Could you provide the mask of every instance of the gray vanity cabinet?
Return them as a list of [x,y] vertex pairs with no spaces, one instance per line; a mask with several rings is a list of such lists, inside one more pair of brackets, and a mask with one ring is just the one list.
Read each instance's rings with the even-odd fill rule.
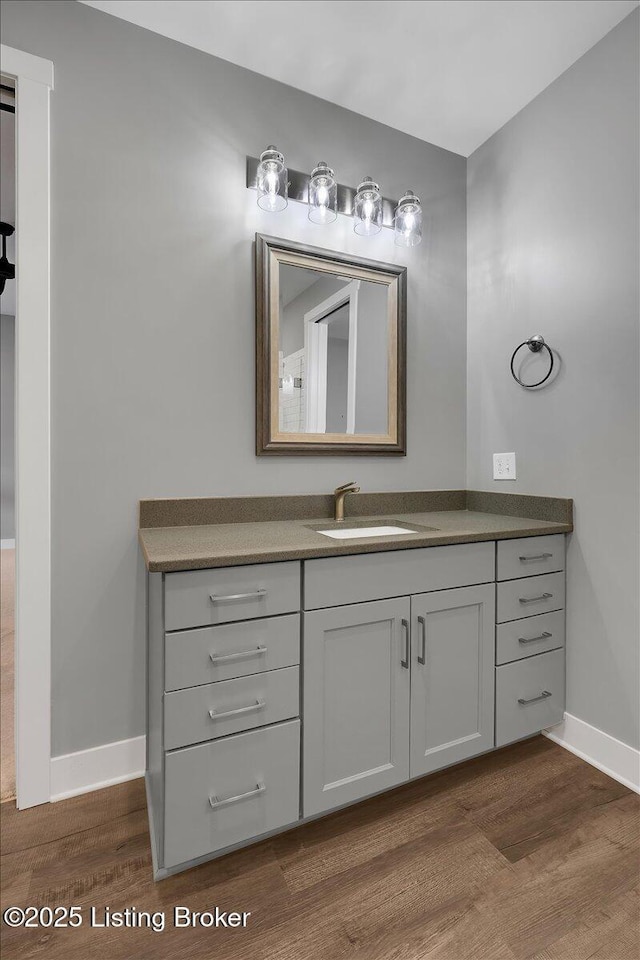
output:
[[487,542],[398,552],[313,560],[304,563],[303,712],[303,816],[311,816],[359,799],[492,748],[494,724],[495,544]]
[[494,742],[494,644],[495,588],[490,584],[418,595],[411,598],[412,644],[411,683],[411,744],[410,777],[423,775],[491,749]]
[[497,543],[496,746],[502,746],[531,735],[560,722],[563,718],[565,702],[565,539],[563,535],[552,535],[534,539],[522,538]]
[[409,778],[410,602],[407,597],[328,608],[304,613],[303,688],[304,716],[303,813],[305,817],[325,811],[397,785]]
[[158,878],[294,825],[537,732],[562,719],[564,707],[564,539],[563,534],[326,557],[148,574],[148,668],[147,783],[155,874]]

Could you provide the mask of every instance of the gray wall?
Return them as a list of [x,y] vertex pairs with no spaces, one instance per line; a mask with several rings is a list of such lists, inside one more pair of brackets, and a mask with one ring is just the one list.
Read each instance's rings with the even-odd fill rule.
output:
[[2,314],[0,318],[0,531],[2,539],[13,539],[15,535],[15,450],[14,446],[15,426],[15,317]]
[[[53,755],[144,733],[144,601],[136,535],[136,503],[143,497],[318,492],[355,477],[367,490],[457,488],[465,481],[466,279],[466,164],[464,158],[74,2],[5,2],[2,15],[3,43],[54,61],[56,87],[52,97],[52,359]],[[406,263],[409,273],[408,458],[255,458],[253,364],[254,314],[252,238],[257,231],[381,260]],[[270,142],[285,150],[291,167],[310,170],[321,156],[332,162],[342,182],[356,184],[365,171],[374,173],[388,196],[399,196],[409,183],[425,201],[426,227],[424,244],[410,251],[395,248],[391,230],[371,240],[356,237],[345,217],[325,229],[308,222],[306,209],[293,202],[282,215],[262,213],[245,185],[245,155],[255,155]]]
[[[638,498],[638,12],[633,13],[475,153],[468,161],[468,478],[470,487],[575,497],[576,529],[570,544],[568,566],[568,712],[638,748],[638,533],[640,524]],[[539,392],[521,390],[509,375],[509,357],[517,344],[534,333],[542,333],[563,358],[560,373],[551,386]],[[517,452],[517,482],[493,483],[491,453],[513,450]]]
[[388,428],[388,346],[387,289],[382,285],[365,281],[361,283],[358,295],[358,318],[356,372],[356,433],[385,433]]
[[[331,323],[329,329],[327,344],[327,387],[326,410],[326,431],[330,433],[346,433],[347,419],[348,387],[349,370],[348,365],[349,340],[331,336]],[[348,315],[348,306],[344,305],[341,309],[343,313]]]

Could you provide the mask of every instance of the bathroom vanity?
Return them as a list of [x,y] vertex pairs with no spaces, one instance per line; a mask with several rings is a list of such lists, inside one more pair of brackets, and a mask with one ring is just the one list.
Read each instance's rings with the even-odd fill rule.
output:
[[[306,498],[280,498],[260,520],[248,501],[218,501],[180,501],[172,514],[168,500],[142,503],[140,537],[148,573],[148,686],[147,785],[156,878],[163,876],[437,770],[536,733],[562,720],[564,707],[565,535],[571,531],[571,501],[547,501],[521,508],[554,515],[546,520],[468,509],[472,494],[460,491],[456,509],[401,511],[407,497],[422,497],[421,506],[438,506],[436,494],[397,495],[395,512],[371,510],[371,525],[401,526],[400,534],[333,539],[325,502],[301,503]],[[499,509],[505,498],[483,493],[481,506]],[[293,512],[317,518],[285,518],[288,499]],[[230,522],[206,522],[213,517],[242,517]],[[390,505],[389,494],[380,496],[383,509]],[[375,506],[370,495],[361,510]]]

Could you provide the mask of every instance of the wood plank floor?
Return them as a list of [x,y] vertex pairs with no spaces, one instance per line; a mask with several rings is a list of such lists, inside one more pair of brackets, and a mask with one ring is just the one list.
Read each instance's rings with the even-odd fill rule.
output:
[[[154,885],[152,879],[143,781],[136,781],[70,800],[18,813],[12,803],[2,804],[2,906],[81,906],[86,922],[78,929],[3,929],[3,960],[45,957],[51,960],[312,960],[636,960],[640,954],[640,797],[540,736],[464,764]],[[90,928],[88,918],[90,907],[171,912],[176,903],[200,912],[213,909],[251,911],[247,929],[166,928],[162,933],[144,929]]]

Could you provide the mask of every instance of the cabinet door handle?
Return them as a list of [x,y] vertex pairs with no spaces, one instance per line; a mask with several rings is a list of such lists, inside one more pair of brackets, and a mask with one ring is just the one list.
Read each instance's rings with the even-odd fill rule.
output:
[[256,700],[255,703],[243,707],[221,712],[214,710],[209,711],[210,720],[218,720],[240,715],[255,711],[265,707],[265,700]]
[[519,598],[519,604],[527,604],[548,599],[553,597],[552,593],[545,592],[541,595],[529,598]]
[[550,558],[554,555],[550,552],[546,552],[539,555],[529,555],[519,556],[519,560],[522,562],[535,561],[545,560]]
[[222,595],[210,594],[210,601],[213,603],[230,602],[257,599],[261,599],[267,596],[267,590],[261,588],[254,591],[243,593],[227,595]]
[[405,654],[403,659],[401,659],[401,666],[409,670],[409,621],[403,618],[401,622],[404,634],[404,648]]
[[224,799],[220,799],[215,795],[208,796],[209,802],[212,809],[216,809],[260,794],[265,792],[266,788],[265,784],[261,782],[257,782],[256,788],[245,793],[237,795]]
[[213,652],[209,655],[212,663],[215,664],[234,661],[259,655],[263,655],[267,653],[267,646],[258,645],[257,648],[245,651],[224,655],[219,655]]
[[540,635],[528,638],[521,637],[517,638],[519,643],[524,644],[547,639],[552,637],[552,633],[545,631]]
[[540,701],[544,700],[552,696],[551,692],[544,690],[540,695],[529,699],[518,698],[518,703],[521,705],[526,705]]
[[422,616],[418,616],[417,620],[421,630],[421,652],[417,658],[418,662],[422,665],[426,665],[426,619]]

